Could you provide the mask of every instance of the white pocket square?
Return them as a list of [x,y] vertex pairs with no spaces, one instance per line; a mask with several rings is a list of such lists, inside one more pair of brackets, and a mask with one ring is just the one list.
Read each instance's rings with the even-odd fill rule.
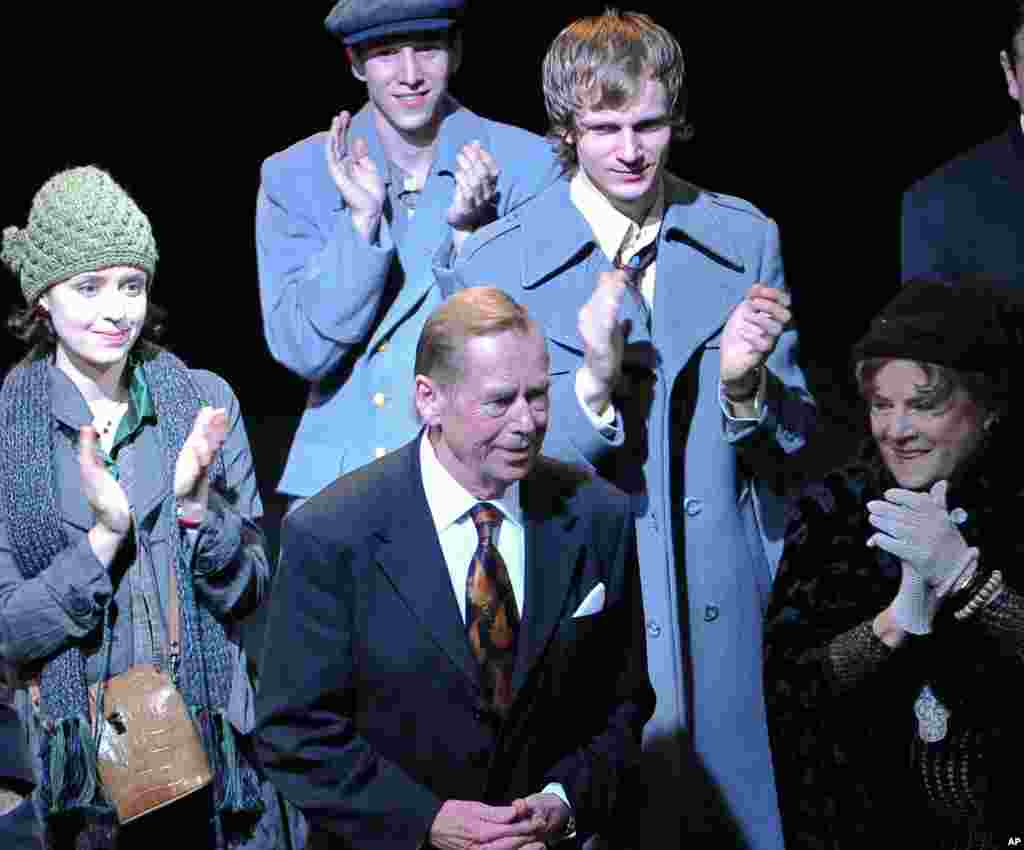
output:
[[573,615],[573,618],[577,618],[592,615],[600,612],[604,609],[605,603],[605,586],[603,582],[599,582],[588,594]]

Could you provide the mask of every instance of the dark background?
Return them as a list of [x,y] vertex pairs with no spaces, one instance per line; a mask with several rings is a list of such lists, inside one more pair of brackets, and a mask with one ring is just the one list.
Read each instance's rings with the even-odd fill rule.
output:
[[[153,222],[161,255],[153,297],[171,311],[169,344],[192,365],[215,369],[228,379],[240,398],[253,442],[264,497],[272,517],[281,507],[272,493],[305,397],[303,384],[270,359],[262,334],[253,240],[253,210],[262,158],[327,125],[338,110],[359,108],[366,92],[351,76],[340,47],[321,28],[331,2],[298,1],[279,4],[204,3],[136,4],[115,13],[104,3],[19,4],[21,12],[4,11],[0,85],[3,156],[0,225],[24,225],[34,191],[56,170],[90,162],[107,168],[134,196]],[[778,221],[803,344],[802,362],[830,420],[847,430],[859,421],[845,373],[846,350],[898,283],[900,192],[944,160],[1003,129],[1015,114],[998,64],[999,34],[963,10],[989,11],[989,4],[955,5],[946,13],[930,2],[827,4],[807,13],[783,4],[663,4],[637,2],[626,7],[649,12],[677,35],[686,53],[694,140],[673,150],[671,170],[712,190],[742,195]],[[464,62],[452,89],[472,110],[543,133],[545,122],[539,79],[540,60],[553,36],[573,18],[602,11],[602,2],[477,2],[468,24]],[[21,300],[15,280],[3,272],[3,311]],[[0,367],[13,363],[19,348],[6,338],[0,348]]]

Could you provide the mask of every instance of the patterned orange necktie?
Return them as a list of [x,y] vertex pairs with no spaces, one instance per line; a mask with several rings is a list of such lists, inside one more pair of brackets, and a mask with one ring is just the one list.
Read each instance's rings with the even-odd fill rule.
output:
[[478,504],[469,512],[478,532],[478,544],[470,564],[466,587],[466,621],[467,635],[473,652],[480,666],[483,698],[502,715],[511,703],[511,682],[519,624],[519,614],[506,565],[493,541],[502,520],[502,512],[487,502]]

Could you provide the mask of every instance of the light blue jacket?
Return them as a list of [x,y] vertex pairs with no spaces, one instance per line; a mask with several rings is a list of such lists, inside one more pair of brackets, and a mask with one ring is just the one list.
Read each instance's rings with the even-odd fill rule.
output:
[[[450,245],[450,228],[445,219],[455,188],[456,155],[463,145],[478,139],[500,167],[496,213],[502,217],[547,185],[558,175],[549,143],[523,130],[484,119],[454,103],[455,110],[441,124],[435,160],[414,214],[399,244],[395,244],[387,221],[382,221],[377,244],[370,244],[354,230],[349,212],[327,170],[324,151],[326,133],[318,133],[265,160],[256,213],[256,239],[264,333],[274,359],[311,383],[308,403],[292,445],[279,490],[293,496],[311,496],[340,475],[412,440],[418,430],[412,396],[415,347],[425,319],[442,298],[432,276],[431,261],[440,246]],[[389,180],[390,169],[368,106],[352,119],[349,138],[364,137],[379,173]]]
[[[464,245],[453,273],[438,262],[434,273],[465,287],[489,283],[505,288],[545,328],[551,357],[552,413],[544,454],[589,464],[631,494],[636,515],[650,675],[657,694],[656,712],[644,731],[651,809],[636,820],[643,836],[657,836],[657,847],[687,847],[685,833],[707,832],[700,845],[781,850],[782,840],[766,725],[761,673],[762,615],[783,539],[783,475],[790,457],[804,445],[813,425],[815,411],[796,360],[797,331],[787,328],[771,356],[761,420],[737,427],[726,425],[719,399],[719,346],[724,323],[754,282],[785,286],[776,225],[743,200],[706,192],[667,174],[665,216],[659,240],[653,320],[649,333],[639,302],[626,298],[626,316],[632,322],[626,357],[653,367],[654,385],[618,403],[627,441],[609,439],[591,425],[574,394],[574,374],[582,362],[583,343],[577,328],[578,314],[593,292],[599,272],[611,267],[570,197],[568,179],[561,180],[525,207],[473,234]],[[740,837],[728,834],[733,821]]]

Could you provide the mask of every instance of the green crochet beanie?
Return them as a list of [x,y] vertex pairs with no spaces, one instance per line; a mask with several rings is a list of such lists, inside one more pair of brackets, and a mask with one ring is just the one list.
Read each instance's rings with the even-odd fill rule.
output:
[[54,175],[42,186],[33,199],[27,226],[22,229],[12,226],[4,229],[0,260],[18,276],[25,299],[30,305],[51,286],[78,274],[116,266],[138,267],[152,277],[158,256],[149,220],[132,199],[106,172],[94,166],[72,168]]

